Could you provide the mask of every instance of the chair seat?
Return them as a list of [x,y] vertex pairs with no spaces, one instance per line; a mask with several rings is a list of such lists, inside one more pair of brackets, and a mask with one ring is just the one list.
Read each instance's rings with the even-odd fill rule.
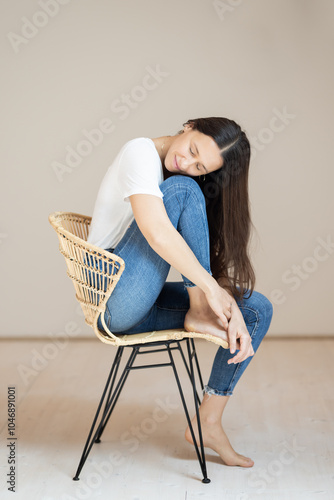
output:
[[212,342],[224,348],[228,348],[228,342],[216,336],[208,334],[204,334],[196,332],[189,332],[183,329],[176,329],[156,331],[146,332],[128,335],[121,335],[113,334],[117,338],[110,337],[106,332],[99,330],[99,337],[102,342],[117,346],[126,346],[138,344],[144,344],[150,342],[155,342],[175,340],[181,340],[184,338],[197,338]]

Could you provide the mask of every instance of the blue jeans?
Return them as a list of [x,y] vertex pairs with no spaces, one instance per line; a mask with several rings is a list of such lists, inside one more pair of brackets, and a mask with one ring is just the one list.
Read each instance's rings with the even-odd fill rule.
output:
[[[111,250],[125,260],[125,268],[121,277],[106,305],[105,320],[108,327],[113,333],[132,334],[157,330],[183,328],[185,316],[189,308],[189,299],[187,288],[195,285],[182,275],[183,282],[165,282],[171,266],[152,249],[140,231],[134,220],[116,247]],[[211,274],[210,265],[209,233],[206,212],[205,198],[196,181],[190,177],[179,175],[169,177],[160,185],[167,214],[172,224],[182,236],[196,256],[201,265]],[[238,380],[250,361],[251,357],[239,364],[228,365],[227,360],[232,356],[228,349],[218,348],[206,392],[222,395],[230,395]],[[258,292],[253,292],[252,297],[244,299],[243,304],[238,303],[251,336],[255,352],[269,327],[272,315],[272,307],[270,302]],[[101,320],[97,325],[103,330]]]

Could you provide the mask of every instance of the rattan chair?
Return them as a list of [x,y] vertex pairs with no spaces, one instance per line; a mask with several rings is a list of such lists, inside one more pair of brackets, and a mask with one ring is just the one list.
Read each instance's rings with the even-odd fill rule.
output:
[[[73,479],[78,480],[82,469],[94,443],[100,442],[101,437],[131,370],[163,366],[172,366],[188,423],[203,476],[203,483],[211,482],[207,475],[206,464],[198,409],[200,401],[196,388],[194,363],[197,373],[197,378],[203,391],[203,383],[195,347],[194,338],[205,339],[227,349],[228,344],[217,337],[183,330],[172,330],[156,331],[130,335],[114,334],[110,332],[104,320],[104,315],[106,304],[117,283],[121,277],[126,263],[118,256],[88,243],[87,239],[91,217],[69,212],[55,212],[49,216],[49,221],[57,233],[60,244],[60,251],[66,260],[67,272],[73,283],[76,291],[76,297],[81,305],[87,324],[92,327],[98,338],[103,342],[118,348],[100,401],[75,475]],[[191,421],[173,356],[172,350],[179,350],[191,382],[197,419],[198,431],[200,446],[197,445]],[[167,350],[170,362],[141,365],[134,364],[138,354],[150,354]],[[125,346],[133,348],[122,372],[119,376],[118,371]],[[182,349],[181,342],[186,342],[187,348],[187,359]],[[97,323],[100,316],[105,331],[100,330]]]

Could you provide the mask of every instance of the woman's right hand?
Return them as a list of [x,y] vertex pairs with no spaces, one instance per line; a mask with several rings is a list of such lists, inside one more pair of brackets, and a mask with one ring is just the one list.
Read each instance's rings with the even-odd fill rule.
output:
[[233,300],[234,300],[229,293],[216,282],[216,286],[212,287],[208,291],[204,292],[208,303],[211,308],[221,321],[225,330],[228,331],[228,323],[231,317],[231,312]]

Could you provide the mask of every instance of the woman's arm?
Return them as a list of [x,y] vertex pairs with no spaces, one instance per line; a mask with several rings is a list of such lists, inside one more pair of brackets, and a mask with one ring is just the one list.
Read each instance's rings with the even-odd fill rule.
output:
[[134,216],[139,228],[153,250],[178,271],[185,276],[203,291],[210,306],[227,328],[227,320],[230,316],[229,311],[231,301],[230,297],[224,289],[220,287],[216,280],[203,268],[186,242],[174,227],[170,221],[165,209],[162,199],[156,196],[145,194],[137,194],[129,196]]
[[217,284],[213,277],[201,266],[196,257],[185,241],[170,221],[165,209],[162,199],[155,196],[144,194],[138,194],[130,196],[130,200],[134,216],[139,228],[151,247],[165,260],[186,277],[200,288],[206,293],[217,286]]

